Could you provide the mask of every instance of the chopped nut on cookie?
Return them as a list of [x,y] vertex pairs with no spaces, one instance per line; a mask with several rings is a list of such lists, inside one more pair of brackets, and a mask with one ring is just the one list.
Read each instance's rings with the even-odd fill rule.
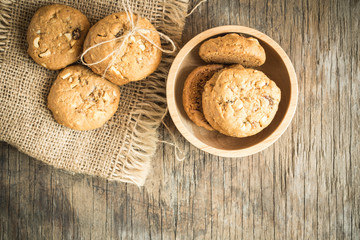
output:
[[212,78],[206,83],[202,97],[202,107],[205,118],[213,128],[226,135],[236,137],[245,137],[257,134],[270,124],[277,111],[281,96],[281,92],[274,82],[269,79],[263,72],[252,69],[230,68],[226,68],[214,74]]
[[48,97],[48,107],[52,112],[55,119],[58,123],[75,130],[89,130],[101,127],[112,117],[117,110],[120,98],[120,91],[118,86],[102,78],[83,66],[79,65],[76,65],[65,68],[58,76],[50,90]]

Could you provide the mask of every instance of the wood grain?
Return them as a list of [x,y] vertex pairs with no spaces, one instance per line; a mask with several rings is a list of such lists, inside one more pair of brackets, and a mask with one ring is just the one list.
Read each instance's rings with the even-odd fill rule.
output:
[[[160,144],[153,163],[153,170],[144,188],[83,175],[74,175],[55,169],[25,155],[5,143],[0,143],[0,239],[360,239],[360,233],[360,81],[359,41],[360,37],[360,2],[356,0],[332,0],[316,1],[300,0],[256,1],[210,0],[188,17],[183,37],[184,43],[200,32],[212,27],[228,24],[249,26],[267,34],[282,46],[289,56],[298,75],[299,89],[299,99],[297,111],[289,128],[276,143],[266,150],[249,157],[230,159],[213,156],[203,152],[191,145],[176,131],[169,117],[166,121],[176,133],[179,145],[186,152],[186,160],[179,162],[175,160],[173,147]],[[163,129],[159,129],[163,139],[169,141],[171,136]]]

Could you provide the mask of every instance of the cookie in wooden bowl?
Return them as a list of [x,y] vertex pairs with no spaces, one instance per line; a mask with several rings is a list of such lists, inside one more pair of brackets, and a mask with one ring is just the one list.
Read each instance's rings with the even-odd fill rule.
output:
[[[215,73],[224,68],[224,65],[218,64],[210,64],[197,67],[189,74],[184,84],[182,99],[184,108],[188,116],[196,125],[204,128],[210,131],[215,130],[209,124],[205,118],[203,113],[202,106],[202,96],[206,82],[211,79],[211,78]],[[242,65],[238,64],[237,64],[226,67],[226,68],[230,68],[245,69]]]
[[210,131],[214,130],[209,124],[205,118],[203,114],[202,107],[202,95],[206,82],[211,79],[212,75],[224,67],[223,65],[217,64],[211,64],[209,65],[200,66],[196,68],[190,73],[185,81],[184,85],[183,94],[183,105],[186,112],[188,116],[196,125],[204,128]]
[[231,33],[220,37],[212,38],[208,40],[201,44],[199,52],[200,57],[206,62],[217,63],[229,64],[233,64],[238,63],[246,67],[255,67],[260,66],[265,63],[266,58],[265,51],[256,38],[252,37],[245,37],[241,35],[235,33]]
[[261,71],[250,69],[227,68],[218,72],[206,83],[202,97],[203,112],[206,119],[214,129],[228,136],[237,137],[247,137],[257,134],[269,125],[277,112],[281,97],[281,92],[277,85],[272,81]]

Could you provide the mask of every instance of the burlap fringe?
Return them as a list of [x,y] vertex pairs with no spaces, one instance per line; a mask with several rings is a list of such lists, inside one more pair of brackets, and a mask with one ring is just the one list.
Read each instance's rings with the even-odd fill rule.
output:
[[[127,147],[132,154],[126,154],[120,153],[123,161],[118,161],[113,169],[112,178],[125,182],[133,183],[139,186],[143,185],[149,170],[151,170],[150,161],[156,150],[156,146],[159,140],[157,133],[157,129],[161,123],[162,117],[166,110],[165,83],[169,68],[173,60],[173,55],[164,54],[162,61],[157,71],[153,74],[147,80],[143,82],[144,86],[143,91],[144,101],[137,105],[133,113],[133,121],[132,137],[129,143],[132,147]],[[183,30],[185,22],[184,17],[187,13],[188,1],[182,0],[167,1],[162,3],[164,11],[164,16],[163,23],[157,24],[158,30],[165,32],[169,36],[179,45],[182,36],[175,38],[179,32]],[[134,174],[137,170],[138,174]]]
[[4,54],[5,54],[6,47],[8,46],[7,41],[8,43],[7,35],[9,31],[10,23],[9,24],[10,14],[11,8],[10,7],[13,2],[9,0],[2,0],[0,3],[0,63],[2,63],[3,62],[5,58]]
[[158,25],[159,30],[166,30],[166,34],[172,37],[172,40],[176,42],[176,43],[180,43],[181,41],[181,33],[179,36],[178,32],[183,30],[185,23],[184,16],[187,16],[188,0],[173,0],[171,1],[165,1],[159,4],[163,6],[164,12],[164,16],[162,24]]
[[[135,184],[141,187],[145,182],[145,180],[151,167],[150,164],[152,156],[155,154],[157,141],[158,141],[157,130],[160,124],[162,115],[166,107],[166,99],[164,96],[165,83],[161,81],[155,80],[144,83],[144,88],[143,93],[144,97],[143,101],[136,106],[132,112],[131,127],[131,138],[125,139],[124,143],[127,147],[120,151],[111,176],[108,177],[111,179],[118,180]],[[154,89],[158,89],[158,91],[154,93]]]

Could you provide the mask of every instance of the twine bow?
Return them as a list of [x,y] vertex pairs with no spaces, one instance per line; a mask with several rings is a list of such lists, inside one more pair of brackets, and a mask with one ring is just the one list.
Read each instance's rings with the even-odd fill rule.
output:
[[[131,25],[131,30],[126,34],[94,45],[85,50],[82,54],[80,58],[81,62],[86,66],[90,66],[98,64],[106,60],[114,55],[114,57],[107,66],[103,74],[103,78],[104,77],[108,69],[113,65],[116,60],[118,55],[122,52],[122,49],[129,38],[134,35],[137,34],[141,35],[144,39],[161,51],[169,54],[173,53],[177,50],[175,44],[171,38],[164,34],[155,30],[146,29],[137,27],[137,21],[135,24],[133,17],[133,13],[130,8],[128,0],[126,0],[126,6],[123,0],[122,5],[126,14],[127,18]],[[84,61],[84,57],[89,51],[102,45],[114,41],[120,40],[123,39],[122,43],[110,53],[106,56],[98,61],[91,63],[87,63]],[[169,142],[161,140],[157,141],[173,146],[175,150],[175,158],[180,161],[184,160],[186,156],[177,143],[175,135],[170,129],[164,121],[164,119],[168,112],[168,108],[167,108],[161,119],[162,124],[163,124],[169,133],[171,137],[173,142]],[[164,49],[156,44],[150,39],[143,34],[147,33],[149,32],[155,32],[159,34],[160,38],[162,38],[168,42],[172,45],[172,49],[168,50]],[[189,16],[203,3],[208,1],[206,0],[201,0],[185,17]],[[178,156],[179,154],[183,156]]]
[[[82,54],[80,58],[82,63],[87,66],[92,66],[101,63],[109,58],[114,55],[114,57],[107,66],[103,74],[103,78],[104,77],[109,68],[114,64],[118,56],[122,51],[124,46],[128,47],[127,46],[127,42],[130,37],[138,34],[142,36],[143,38],[162,52],[170,54],[175,52],[176,48],[175,44],[172,39],[168,36],[158,31],[149,29],[141,28],[137,27],[137,23],[138,19],[134,23],[133,14],[130,8],[128,0],[126,0],[126,6],[123,0],[122,5],[126,14],[127,19],[130,23],[131,27],[130,31],[124,35],[105,41],[96,44],[86,49]],[[103,58],[98,61],[91,63],[87,63],[84,61],[84,57],[87,53],[93,49],[101,46],[104,44],[115,41],[121,40],[123,39],[121,44],[111,52]],[[158,33],[160,37],[171,44],[172,48],[171,50],[164,49],[160,46],[159,46],[144,34],[150,32],[154,32]]]

